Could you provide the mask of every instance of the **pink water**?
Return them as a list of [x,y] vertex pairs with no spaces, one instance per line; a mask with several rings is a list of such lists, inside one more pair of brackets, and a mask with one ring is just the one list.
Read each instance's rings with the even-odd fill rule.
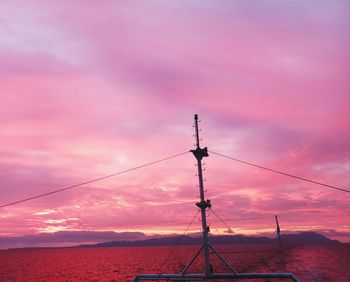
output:
[[[124,247],[120,248],[50,249],[25,249],[0,251],[0,281],[119,281],[130,281],[135,274],[142,273],[176,273],[186,264],[197,250],[199,246],[181,246],[176,248],[171,257],[166,260],[173,247]],[[236,268],[240,272],[257,271],[268,271],[266,263],[275,271],[288,271],[293,272],[303,281],[350,281],[350,244],[343,244],[339,246],[302,246],[290,248],[283,256],[273,251],[273,246],[259,245],[252,245],[256,254],[248,253],[244,246],[226,245],[216,247]],[[225,267],[212,255],[215,272],[226,272]],[[190,272],[200,272],[200,260],[193,267]],[[282,257],[285,263],[281,262]]]

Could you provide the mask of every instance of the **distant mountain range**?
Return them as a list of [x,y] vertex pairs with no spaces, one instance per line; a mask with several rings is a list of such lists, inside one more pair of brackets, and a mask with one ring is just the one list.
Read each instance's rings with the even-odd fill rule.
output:
[[[196,245],[201,244],[202,240],[200,237],[183,236],[181,239],[180,236],[174,236],[172,237],[164,237],[141,240],[129,241],[122,240],[120,241],[113,241],[101,243],[85,245],[80,245],[75,247],[115,247],[138,246],[170,246],[178,244],[179,245]],[[341,244],[339,241],[330,239],[316,232],[304,232],[297,234],[285,234],[281,236],[281,239],[284,244],[294,245],[311,244],[320,244],[324,245],[335,244]],[[218,236],[210,236],[210,242],[214,244],[242,244],[243,241],[248,244],[270,244],[277,243],[277,238],[272,239],[267,237],[255,237],[240,235],[222,235]]]

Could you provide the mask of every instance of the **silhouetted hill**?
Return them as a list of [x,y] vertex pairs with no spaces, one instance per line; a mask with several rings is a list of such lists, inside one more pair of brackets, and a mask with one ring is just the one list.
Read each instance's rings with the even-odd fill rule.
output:
[[[174,236],[172,237],[165,237],[142,240],[132,241],[114,241],[101,243],[90,245],[81,245],[76,247],[113,247],[136,246],[166,246],[170,245],[172,246],[177,244],[182,245],[198,245],[202,243],[201,238],[197,237],[183,236],[179,242],[180,236]],[[340,242],[335,240],[331,240],[324,236],[320,234],[313,232],[304,232],[297,234],[286,234],[281,236],[282,242],[283,243],[291,245],[292,244],[298,245],[303,244],[340,244]],[[210,236],[210,241],[214,244],[242,244],[243,242],[249,244],[265,244],[278,243],[276,238],[273,239],[265,237],[258,237],[239,235],[225,235],[223,236]]]
[[301,232],[303,233],[295,234],[285,234],[281,236],[282,243],[291,244],[339,244],[340,242],[336,240],[332,240],[328,238],[321,234],[314,232]]

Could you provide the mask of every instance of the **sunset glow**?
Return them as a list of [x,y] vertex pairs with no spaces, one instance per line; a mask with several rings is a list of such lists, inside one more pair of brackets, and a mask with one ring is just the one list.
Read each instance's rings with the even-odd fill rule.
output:
[[[203,147],[215,152],[350,190],[350,76],[349,1],[202,1],[82,1],[4,0],[0,4],[0,206],[5,204],[128,169],[193,149],[193,114],[199,114]],[[0,209],[0,236],[8,237],[60,231],[89,231],[142,232],[146,234],[182,234],[196,213],[198,196],[195,158],[189,153],[173,159],[80,187]],[[205,160],[205,187],[214,209],[238,234],[273,234],[275,226],[274,215],[278,214],[283,232],[313,230],[342,241],[350,242],[350,194],[345,193],[258,169],[210,153]],[[211,213],[208,220],[214,234],[228,231]],[[196,219],[188,232],[200,232],[200,222]]]

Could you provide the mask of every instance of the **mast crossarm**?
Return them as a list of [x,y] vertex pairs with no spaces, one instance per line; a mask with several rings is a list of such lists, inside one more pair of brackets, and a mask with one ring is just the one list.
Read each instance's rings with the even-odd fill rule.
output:
[[202,149],[198,147],[194,150],[190,150],[196,158],[197,160],[201,160],[203,157],[207,157],[209,156],[207,147],[205,147]]
[[201,202],[197,202],[196,205],[197,206],[200,208],[204,208],[204,209],[208,208],[212,208],[210,207],[212,206],[210,200],[208,199],[205,201]]

